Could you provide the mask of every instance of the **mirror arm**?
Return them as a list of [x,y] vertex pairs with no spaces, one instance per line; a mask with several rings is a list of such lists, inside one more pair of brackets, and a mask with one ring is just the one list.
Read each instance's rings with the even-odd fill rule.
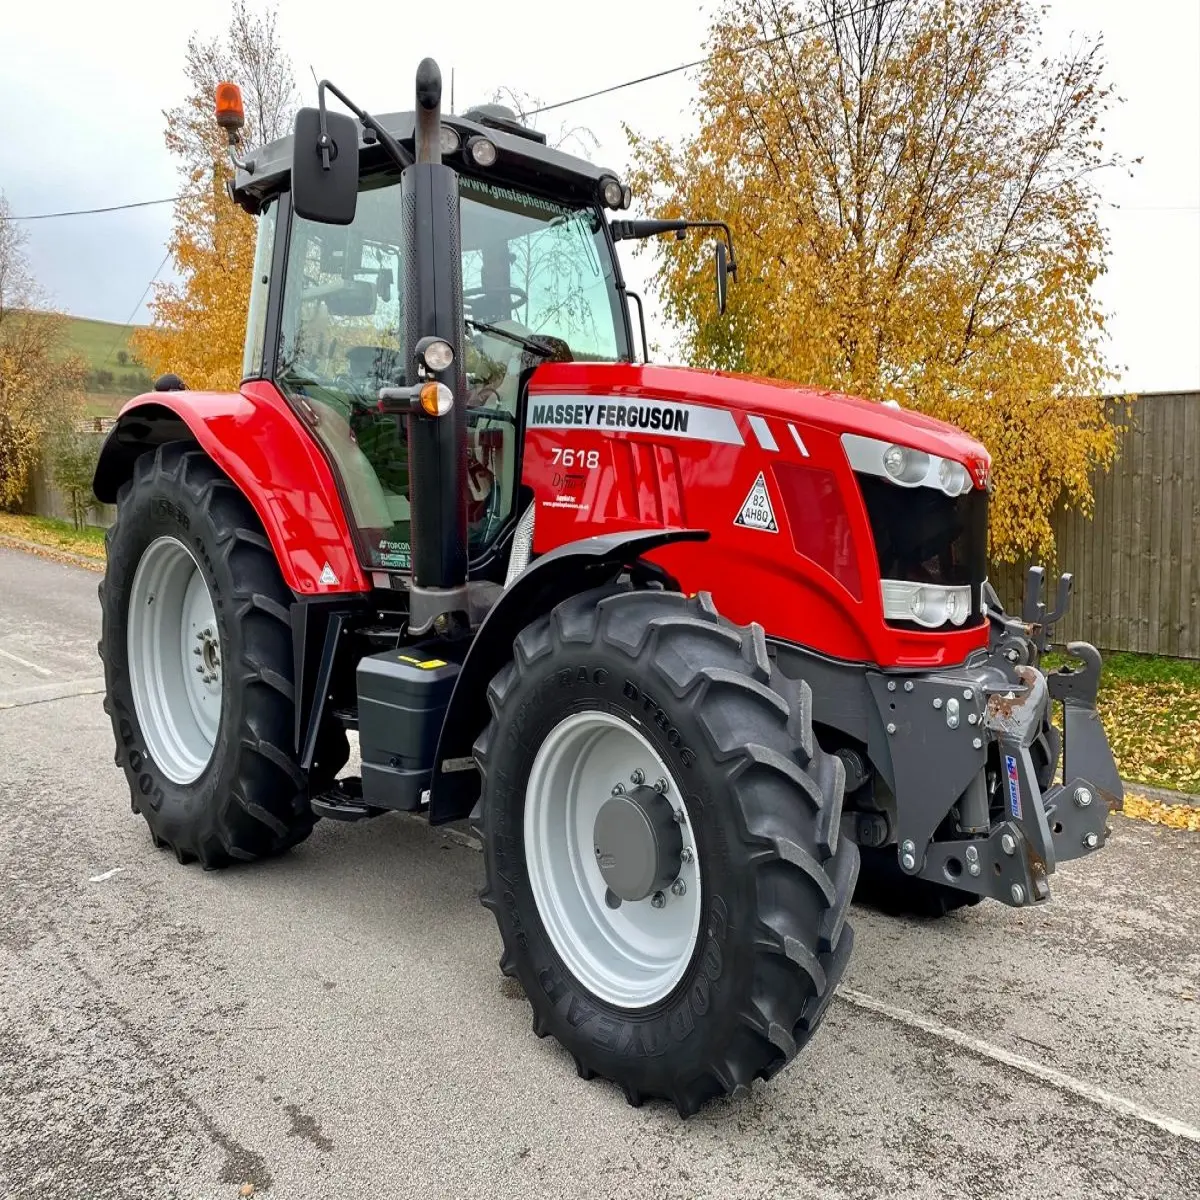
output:
[[678,238],[683,238],[687,230],[693,228],[719,229],[723,232],[728,254],[728,269],[730,277],[737,282],[737,264],[731,231],[724,221],[673,219],[646,219],[641,220],[614,220],[610,225],[613,241],[646,238],[669,232],[675,232]]
[[402,169],[414,163],[414,157],[373,117],[353,103],[338,87],[327,80],[321,80],[318,85],[318,105],[320,117],[320,136],[318,145],[321,152],[323,169],[328,170],[330,166],[329,153],[329,140],[326,127],[326,117],[325,90],[329,90],[355,115],[365,128],[372,129],[389,155]]

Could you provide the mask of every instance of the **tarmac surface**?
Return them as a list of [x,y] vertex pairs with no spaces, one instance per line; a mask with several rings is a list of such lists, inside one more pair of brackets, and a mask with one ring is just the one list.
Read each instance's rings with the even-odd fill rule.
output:
[[860,1197],[1038,1197],[1197,1200],[1200,1182],[1200,837],[1121,819],[1105,852],[1052,876],[1053,903],[1029,912],[987,903],[937,922],[901,921],[855,907],[856,953],[820,1033],[791,1067],[743,1101],[717,1102],[686,1123],[665,1103],[632,1110],[614,1085],[581,1081],[563,1050],[532,1035],[528,1002],[498,970],[499,938],[492,918],[478,903],[482,858],[459,836],[398,815],[355,826],[321,822],[310,840],[279,861],[208,873],[153,848],[142,818],[133,816],[101,702],[96,573],[0,549],[0,1197],[237,1197],[247,1183],[270,1197]]

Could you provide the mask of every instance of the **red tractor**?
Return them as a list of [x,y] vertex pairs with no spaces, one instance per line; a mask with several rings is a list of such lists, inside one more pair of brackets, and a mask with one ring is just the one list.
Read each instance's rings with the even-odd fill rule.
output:
[[[737,265],[722,223],[623,219],[632,197],[615,174],[557,150],[494,105],[442,118],[438,67],[427,59],[417,71],[415,111],[372,118],[326,82],[287,138],[239,158],[240,98],[230,84],[218,89],[219,118],[229,130],[233,199],[259,220],[242,383],[238,393],[196,393],[172,375],[126,406],[102,449],[93,490],[119,510],[108,539],[101,650],[118,760],[155,843],[209,869],[283,852],[306,838],[319,818],[357,821],[395,810],[423,812],[434,825],[471,817],[484,846],[485,903],[500,926],[502,971],[523,985],[538,1035],[554,1034],[581,1072],[617,1081],[631,1102],[666,1097],[684,1114],[784,1067],[818,1027],[852,951],[847,912],[857,885],[941,909],[989,897],[1017,907],[1045,903],[1054,865],[1102,847],[1123,791],[1094,706],[1101,661],[1090,645],[1069,646],[1081,667],[1044,674],[1037,665],[1070,592],[1064,576],[1056,613],[1046,614],[1036,569],[1021,619],[1006,615],[985,579],[990,456],[980,444],[937,420],[850,397],[716,372],[649,365],[639,356],[615,243],[698,227],[713,231],[719,309]],[[357,730],[362,775],[347,778],[348,730]],[[1053,700],[1064,703],[1063,736],[1049,718]],[[331,91],[358,119],[325,108]]]

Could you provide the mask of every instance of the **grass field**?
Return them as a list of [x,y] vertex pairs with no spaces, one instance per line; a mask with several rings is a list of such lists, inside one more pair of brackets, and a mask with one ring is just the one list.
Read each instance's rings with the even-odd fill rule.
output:
[[114,323],[67,315],[67,333],[63,348],[66,353],[78,355],[86,364],[88,373],[86,388],[86,412],[88,416],[109,415],[117,411],[124,400],[150,389],[151,377],[136,361],[130,341],[138,326],[124,326]]

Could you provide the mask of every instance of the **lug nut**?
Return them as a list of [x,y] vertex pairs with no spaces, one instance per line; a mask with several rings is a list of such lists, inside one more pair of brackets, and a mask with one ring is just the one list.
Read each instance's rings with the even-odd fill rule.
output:
[[1005,854],[1011,856],[1015,853],[1016,846],[1016,842],[1013,836],[1008,833],[1004,833],[1001,839],[1001,846]]
[[893,723],[887,723],[886,730],[889,735],[895,735],[897,726]]
[[889,680],[887,683],[887,690],[890,692],[896,692],[896,684],[894,680]]
[[683,896],[686,892],[686,883],[682,878],[678,878],[671,884],[671,891],[676,897]]
[[625,789],[622,783],[618,782],[611,788],[611,794],[615,796],[625,794]]
[[963,698],[969,701],[973,699],[973,691],[970,687],[963,690]]
[[933,699],[932,705],[934,709],[939,710],[943,707],[943,701],[941,697],[937,697]]
[[978,717],[976,713],[972,712],[968,714],[968,724],[974,725],[978,722]]
[[1099,836],[1094,832],[1089,832],[1084,839],[1084,845],[1089,849],[1095,849],[1099,844]]
[[659,910],[665,906],[666,900],[664,893],[660,891],[655,892],[651,898],[651,906]]
[[203,652],[201,647],[197,646],[193,647],[193,651],[192,651],[195,656],[201,656]]
[[970,875],[974,877],[979,875],[981,871],[980,863],[976,862],[969,862],[967,868]]
[[965,856],[968,862],[977,862],[979,857],[978,850],[975,846],[968,846],[965,852]]
[[685,815],[682,809],[673,810],[673,819],[676,824],[684,824],[686,820]]
[[665,778],[660,777],[654,784],[654,790],[661,794],[665,794],[668,790],[668,784]]
[[911,693],[914,689],[914,684],[912,680],[906,680],[904,684],[904,691]]
[[639,768],[634,770],[631,774],[630,779],[635,786],[643,785],[645,778],[644,772]]
[[204,671],[204,667],[202,663],[197,664],[195,670],[203,676],[205,672]]
[[982,749],[983,744],[981,738],[975,737],[972,743],[974,749],[978,750]]
[[680,856],[681,862],[686,864],[694,862],[694,853],[690,847],[686,846],[682,848]]
[[1088,807],[1092,802],[1092,794],[1088,788],[1084,787],[1077,787],[1074,792],[1074,801],[1076,805],[1082,808]]
[[1015,905],[1022,905],[1025,901],[1025,892],[1022,884],[1013,884],[1010,893],[1013,901]]

